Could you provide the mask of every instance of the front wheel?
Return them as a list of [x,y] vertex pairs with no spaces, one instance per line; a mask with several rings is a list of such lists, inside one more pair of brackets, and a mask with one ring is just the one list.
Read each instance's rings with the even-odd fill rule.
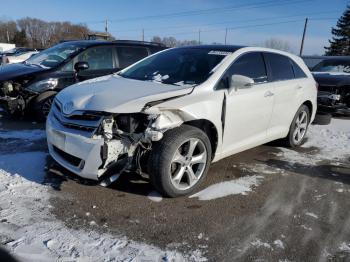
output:
[[299,146],[304,142],[307,130],[309,125],[310,119],[310,112],[307,106],[306,105],[302,105],[298,110],[290,126],[290,128],[289,132],[287,136],[284,140],[286,146],[291,147],[295,147]]
[[34,106],[34,111],[35,117],[38,121],[43,122],[45,121],[48,115],[52,105],[54,98],[57,93],[58,92],[53,91],[49,91],[41,94],[36,98],[35,98],[33,106]]
[[199,185],[206,175],[211,161],[211,144],[206,134],[201,130],[195,127],[184,125],[177,128],[167,131],[164,135],[163,139],[154,144],[149,160],[149,173],[153,186],[162,194],[169,197],[176,197],[185,195],[194,191]]

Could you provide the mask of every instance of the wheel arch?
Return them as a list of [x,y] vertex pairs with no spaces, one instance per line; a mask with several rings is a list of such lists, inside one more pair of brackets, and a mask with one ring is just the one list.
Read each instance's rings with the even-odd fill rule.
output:
[[310,118],[312,116],[314,112],[313,111],[313,106],[311,101],[309,100],[305,101],[302,105],[306,105],[308,107],[310,114]]
[[214,159],[218,144],[218,133],[217,129],[214,124],[210,121],[206,119],[199,119],[195,120],[192,120],[184,122],[183,124],[189,125],[198,128],[204,132],[208,137],[210,141],[212,149],[212,159]]

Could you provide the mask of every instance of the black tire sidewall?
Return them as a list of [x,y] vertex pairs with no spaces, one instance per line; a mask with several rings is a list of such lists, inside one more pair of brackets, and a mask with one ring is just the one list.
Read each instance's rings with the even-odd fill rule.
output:
[[45,102],[49,99],[53,99],[57,93],[58,92],[52,91],[49,91],[42,93],[36,97],[34,101],[33,102],[33,106],[35,117],[38,121],[44,121],[46,120],[46,116],[43,114],[43,110],[42,108]]
[[[152,185],[163,195],[169,197],[176,197],[186,195],[194,191],[201,183],[205,178],[211,162],[211,144],[207,135],[201,129],[187,125],[182,125],[182,126],[169,130],[164,133],[163,139],[155,143],[154,144],[149,160],[149,173]],[[185,190],[180,190],[174,187],[171,181],[170,164],[173,156],[175,152],[182,143],[189,138],[196,138],[201,140],[206,148],[208,161],[207,161],[205,169],[200,179],[193,187]]]

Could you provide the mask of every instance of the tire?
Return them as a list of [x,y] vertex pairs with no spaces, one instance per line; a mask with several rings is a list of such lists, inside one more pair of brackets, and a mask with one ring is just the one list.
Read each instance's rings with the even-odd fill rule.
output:
[[48,113],[54,98],[57,93],[58,92],[52,91],[48,91],[41,94],[38,97],[37,96],[33,102],[33,103],[34,114],[37,121],[43,122],[46,120]]
[[323,112],[317,112],[315,116],[315,118],[312,124],[317,125],[326,125],[330,124],[332,116],[331,114]]
[[[197,188],[204,179],[209,168],[211,160],[211,144],[207,135],[201,130],[192,126],[184,125],[170,130],[164,133],[164,137],[158,142],[154,143],[149,159],[148,170],[151,182],[158,192],[167,197],[177,197],[189,194]],[[194,152],[190,153],[191,144]]]
[[[307,132],[308,126],[309,128],[310,118],[310,112],[307,106],[306,105],[302,105],[298,110],[296,113],[290,126],[289,132],[286,138],[283,139],[284,145],[288,147],[292,147],[292,148],[300,146],[305,140],[305,136]],[[297,128],[301,129],[301,133],[298,134],[300,135],[297,140],[295,137],[299,135],[295,133]],[[298,122],[300,123],[301,117],[303,114],[306,118],[307,119],[302,119],[302,124],[304,125],[298,124]]]

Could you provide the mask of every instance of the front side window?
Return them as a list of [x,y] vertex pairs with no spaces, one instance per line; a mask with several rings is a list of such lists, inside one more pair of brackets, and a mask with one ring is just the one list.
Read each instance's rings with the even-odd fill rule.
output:
[[294,79],[294,74],[293,70],[292,65],[289,58],[285,56],[279,54],[271,53],[266,53],[265,56],[269,62],[273,81],[278,81]]
[[326,59],[315,66],[312,70],[312,71],[317,72],[329,72],[346,73],[350,73],[350,58],[349,60],[335,59]]
[[120,68],[125,68],[134,63],[148,56],[148,52],[147,48],[141,47],[130,47],[124,46],[126,47],[117,47],[117,54]]
[[74,62],[86,62],[89,64],[89,68],[84,71],[98,70],[109,69],[113,69],[114,67],[113,54],[113,50],[112,46],[96,46],[98,47],[93,47],[89,48],[78,55],[76,59],[74,59]]
[[261,53],[255,52],[251,52],[253,53],[248,53],[241,56],[235,61],[234,62],[230,68],[229,74],[234,75],[242,75],[253,79],[255,83],[260,83],[267,82],[268,78],[267,79],[267,74],[265,64]]
[[212,71],[223,59],[228,53],[202,48],[177,48],[167,50],[149,57],[144,60],[125,70],[120,73],[122,77],[146,81],[153,81],[167,84],[180,85],[197,85],[202,83],[211,75]]

